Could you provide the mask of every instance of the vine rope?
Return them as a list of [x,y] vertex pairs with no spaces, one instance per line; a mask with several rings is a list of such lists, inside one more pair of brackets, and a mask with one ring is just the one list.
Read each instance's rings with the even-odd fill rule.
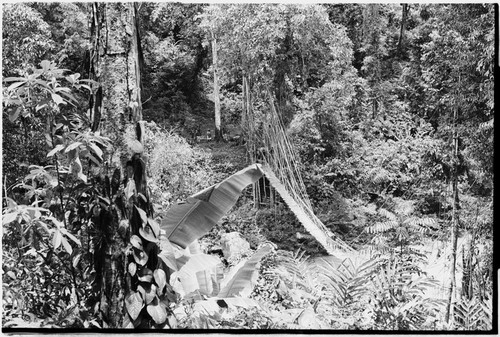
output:
[[[262,122],[262,135],[261,139],[263,146],[260,150],[260,157],[262,157],[264,164],[262,168],[272,187],[279,193],[283,200],[308,232],[323,246],[330,255],[335,255],[336,250],[353,251],[353,249],[329,230],[315,214],[300,172],[299,158],[285,131],[283,123],[276,109],[272,97],[268,92],[270,111],[265,116]],[[255,126],[246,126],[251,130],[256,130]],[[252,119],[246,119],[246,123],[254,120]]]

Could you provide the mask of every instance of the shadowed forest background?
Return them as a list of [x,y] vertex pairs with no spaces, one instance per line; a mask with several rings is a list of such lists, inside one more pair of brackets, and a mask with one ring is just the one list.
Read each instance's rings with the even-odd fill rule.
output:
[[462,330],[489,331],[497,327],[493,301],[493,147],[496,6],[491,4],[233,4],[20,2],[2,5],[2,250],[3,328],[282,329],[379,330]]

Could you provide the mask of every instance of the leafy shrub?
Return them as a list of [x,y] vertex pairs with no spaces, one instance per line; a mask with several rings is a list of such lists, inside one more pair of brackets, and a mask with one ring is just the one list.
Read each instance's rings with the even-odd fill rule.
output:
[[[344,261],[339,265],[328,263],[322,267],[323,276],[326,280],[327,289],[334,294],[334,305],[349,309],[337,311],[343,315],[355,312],[355,320],[349,320],[356,326],[365,329],[400,330],[407,330],[436,329],[435,323],[439,320],[439,315],[444,307],[444,301],[437,300],[426,297],[426,293],[431,287],[435,287],[436,283],[423,275],[415,261],[394,254],[392,255],[378,255],[356,266],[351,261]],[[362,312],[364,316],[357,316]]]
[[392,257],[385,260],[372,279],[371,284],[370,298],[372,304],[376,329],[407,330],[432,329],[436,328],[432,325],[439,320],[438,316],[444,307],[444,301],[425,297],[425,293],[429,287],[434,287],[438,284],[430,279],[421,275],[421,270],[412,260],[396,257]]
[[400,198],[393,198],[392,200],[395,204],[393,213],[382,207],[377,210],[378,219],[374,224],[365,228],[365,231],[369,234],[374,234],[371,239],[371,243],[376,250],[380,251],[397,250],[400,254],[412,252],[412,248],[410,247],[410,243],[422,244],[425,239],[429,238],[433,231],[437,231],[440,227],[434,218],[426,217],[424,218],[413,215],[414,211],[414,203],[411,201],[407,201]]
[[[226,90],[221,90],[221,106],[222,124],[227,126],[228,125],[235,126],[239,125],[241,117],[241,111],[242,109],[241,104],[242,94],[233,92]],[[237,136],[234,133],[233,136]]]
[[309,258],[304,251],[298,250],[294,253],[281,250],[275,259],[275,266],[271,272],[275,275],[279,277],[280,281],[288,290],[282,291],[281,295],[284,301],[288,301],[292,307],[299,307],[303,308],[309,305],[313,304],[321,298],[323,287],[321,283],[318,279],[318,274],[315,266],[309,263]]
[[[145,156],[148,161],[147,168],[149,180],[148,183],[151,193],[151,199],[164,209],[173,203],[183,200],[198,191],[213,184],[213,173],[210,165],[211,163],[209,155],[201,149],[192,147],[185,139],[177,134],[172,130],[168,131],[160,127],[152,121],[145,124]],[[133,139],[133,127],[127,129],[128,139]]]
[[28,165],[29,173],[7,192],[16,197],[17,201],[5,195],[2,222],[4,226],[3,253],[5,257],[3,267],[10,277],[4,279],[7,303],[7,316],[27,315],[51,318],[42,323],[60,326],[87,326],[97,324],[87,309],[92,296],[90,230],[89,220],[103,196],[99,174],[109,144],[106,138],[89,131],[86,117],[78,113],[79,109],[66,108],[78,103],[79,89],[89,90],[88,81],[79,79],[79,74],[64,75],[64,71],[51,62],[45,60],[31,73],[18,77],[4,79],[9,85],[3,92],[5,110],[12,123],[22,123],[32,134],[41,134],[45,140],[42,152],[47,161],[44,165]]

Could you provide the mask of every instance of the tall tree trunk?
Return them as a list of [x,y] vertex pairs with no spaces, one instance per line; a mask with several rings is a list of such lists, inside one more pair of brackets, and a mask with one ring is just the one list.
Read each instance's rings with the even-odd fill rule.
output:
[[100,84],[102,92],[102,101],[99,110],[101,111],[100,130],[110,138],[116,150],[113,160],[115,164],[121,163],[123,165],[127,157],[124,152],[123,133],[128,125],[133,124],[142,119],[141,96],[139,39],[136,22],[136,8],[134,3],[99,3],[95,5],[97,18],[93,20],[100,26],[96,29],[95,44],[98,50],[94,60],[95,78]]
[[281,114],[281,117],[286,125],[292,117],[289,108],[291,99],[290,98],[291,94],[286,82],[286,77],[290,72],[290,66],[293,62],[293,57],[291,52],[293,35],[290,26],[290,19],[286,19],[287,30],[280,53],[284,57],[279,62],[276,68],[276,72],[274,80],[274,89],[278,110]]
[[457,124],[458,118],[458,105],[454,108],[453,125],[453,132],[454,160],[452,176],[452,190],[453,198],[452,219],[451,234],[450,273],[450,277],[448,289],[448,299],[445,318],[446,322],[450,323],[453,313],[454,296],[453,295],[456,290],[456,270],[457,248],[458,235],[459,217],[459,212],[458,214],[459,206],[458,181],[458,171],[459,153]]
[[363,13],[362,34],[363,41],[368,47],[366,54],[374,58],[371,62],[375,63],[369,68],[370,70],[363,71],[367,77],[369,85],[371,89],[369,95],[369,100],[371,101],[372,111],[372,119],[376,118],[382,104],[380,92],[381,74],[381,60],[383,57],[381,50],[382,39],[381,41],[381,29],[378,23],[380,19],[380,4],[366,4],[362,12]]
[[250,79],[248,75],[243,75],[243,107],[242,128],[245,134],[246,138],[246,145],[249,158],[252,163],[256,161],[255,136],[255,125],[253,116],[252,105],[251,88]]
[[398,51],[401,52],[404,44],[404,35],[406,28],[407,17],[410,9],[410,5],[408,4],[402,4],[402,16],[400,29],[400,33],[398,41]]
[[214,97],[215,113],[215,140],[218,142],[222,140],[221,119],[220,103],[219,88],[218,77],[217,54],[217,40],[213,35],[212,42],[212,54],[213,58],[214,80],[214,86],[213,93]]
[[[140,80],[140,43],[137,28],[137,10],[134,3],[95,3],[93,7],[93,30],[94,48],[93,61],[94,79],[100,83],[99,98],[94,100],[94,127],[101,130],[102,134],[110,138],[114,147],[110,164],[116,168],[123,168],[130,156],[125,146],[124,133],[128,125],[135,124],[142,119]],[[100,277],[100,312],[105,326],[112,328],[122,327],[124,316],[124,299],[131,282],[126,282],[125,249],[129,241],[129,236],[130,230],[123,231],[120,227],[120,222],[124,215],[109,207],[105,214],[99,217],[103,220],[100,225],[103,230],[102,245],[98,257],[101,261],[97,273]]]
[[367,39],[369,35],[369,34],[373,34],[373,22],[377,20],[378,20],[379,12],[379,4],[367,4],[363,6],[362,14],[363,18],[362,25],[362,35],[363,39]]

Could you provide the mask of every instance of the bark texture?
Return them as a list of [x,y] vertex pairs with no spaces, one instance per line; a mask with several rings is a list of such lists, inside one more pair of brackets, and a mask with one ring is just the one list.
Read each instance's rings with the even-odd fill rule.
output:
[[[124,134],[128,125],[134,125],[142,119],[140,69],[140,43],[137,27],[137,10],[134,3],[95,3],[92,7],[93,11],[92,30],[94,48],[91,63],[91,71],[93,78],[100,86],[93,98],[93,129],[110,138],[113,145],[112,156],[109,161],[111,167],[124,168],[131,152],[125,147]],[[99,308],[105,327],[114,328],[123,327],[124,312],[124,299],[130,285],[126,280],[126,257],[124,252],[130,237],[130,228],[120,228],[126,215],[121,213],[113,204],[107,209],[103,209],[98,218],[103,235],[100,250],[95,252],[96,259],[100,261],[96,266],[100,296]]]
[[124,147],[122,135],[129,124],[134,124],[142,119],[140,69],[140,59],[139,55],[140,45],[136,19],[137,11],[134,3],[100,3],[95,5],[94,32],[94,48],[96,48],[94,58],[94,76],[96,81],[100,83],[102,94],[101,102],[94,102],[101,105],[95,107],[94,111],[100,110],[99,118],[100,130],[110,138],[116,150],[113,163],[123,166],[126,155],[121,151]]

